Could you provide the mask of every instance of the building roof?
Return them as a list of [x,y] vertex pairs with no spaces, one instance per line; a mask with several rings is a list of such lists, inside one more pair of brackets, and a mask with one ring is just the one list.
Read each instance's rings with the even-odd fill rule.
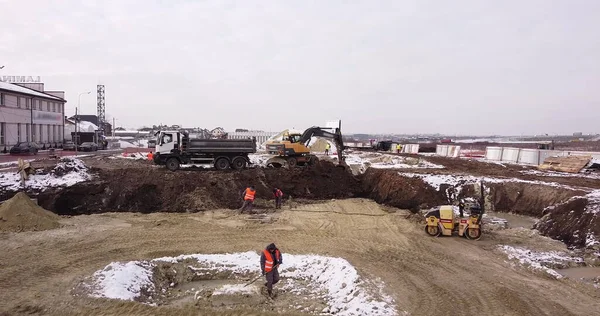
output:
[[66,100],[49,94],[28,88],[18,85],[6,82],[4,82],[0,81],[0,90],[10,91],[28,95],[33,96],[66,102]]
[[[93,124],[98,126],[98,116],[96,115],[79,115],[76,117],[80,120],[78,121],[85,121],[93,123]],[[76,116],[72,116],[68,119],[75,120]]]

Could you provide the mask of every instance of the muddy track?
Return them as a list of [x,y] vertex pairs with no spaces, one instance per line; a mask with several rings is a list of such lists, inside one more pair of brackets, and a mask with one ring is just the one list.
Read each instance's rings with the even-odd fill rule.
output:
[[170,315],[174,314],[233,315],[264,315],[251,307],[231,312],[223,312],[191,306],[175,309],[168,307],[155,308],[139,304],[71,296],[71,290],[77,282],[112,261],[123,261],[186,253],[215,253],[260,250],[271,240],[277,243],[284,252],[301,254],[312,253],[344,257],[356,267],[360,274],[384,280],[386,292],[394,297],[399,309],[418,315],[470,315],[588,315],[600,309],[599,293],[569,281],[556,281],[521,268],[511,267],[501,255],[489,250],[489,243],[503,242],[499,237],[480,243],[458,238],[430,238],[421,231],[421,226],[405,219],[409,212],[390,213],[371,201],[353,199],[298,206],[299,211],[289,210],[274,214],[274,224],[261,224],[244,215],[235,215],[228,210],[195,214],[147,214],[117,213],[74,217],[62,220],[70,226],[50,231],[0,235],[1,254],[0,285],[3,289],[0,301],[0,310],[13,314],[23,313],[63,315],[76,314],[99,314]]

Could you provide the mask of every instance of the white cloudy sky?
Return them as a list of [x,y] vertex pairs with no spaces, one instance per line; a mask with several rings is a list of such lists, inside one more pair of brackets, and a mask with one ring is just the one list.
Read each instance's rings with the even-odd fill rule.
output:
[[98,83],[106,84],[107,115],[118,119],[117,125],[133,127],[163,123],[189,126],[261,129],[274,131],[289,127],[303,128],[340,118],[346,132],[511,134],[600,132],[600,2],[579,0],[364,1],[304,0],[254,1],[146,0],[94,1],[0,0],[0,64],[5,66],[0,75],[41,75],[48,89],[61,89],[67,92],[68,110],[74,111],[79,92],[93,90],[92,95],[81,97],[83,113],[95,112],[95,90]]

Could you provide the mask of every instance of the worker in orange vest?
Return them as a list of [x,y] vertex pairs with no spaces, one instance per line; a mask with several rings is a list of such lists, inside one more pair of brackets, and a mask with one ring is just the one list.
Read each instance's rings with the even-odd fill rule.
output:
[[151,152],[149,152],[147,156],[147,158],[149,161],[153,161],[153,153]]
[[273,193],[275,200],[275,208],[280,210],[282,201],[283,193],[280,189],[276,188],[273,189]]
[[252,211],[253,206],[253,202],[255,198],[256,191],[254,187],[255,186],[250,186],[243,191],[242,196],[244,203],[241,209],[241,213],[245,212],[244,211],[244,210],[249,209],[249,211]]
[[269,297],[273,299],[273,285],[279,282],[279,275],[278,268],[282,263],[282,257],[281,253],[274,243],[271,243],[263,250],[261,255],[260,262],[262,274],[266,276],[266,281],[265,285]]

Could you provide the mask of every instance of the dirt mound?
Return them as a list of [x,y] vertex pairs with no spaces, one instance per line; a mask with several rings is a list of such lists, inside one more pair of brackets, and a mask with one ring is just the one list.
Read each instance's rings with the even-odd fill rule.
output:
[[546,213],[534,227],[543,234],[552,238],[565,242],[567,245],[580,248],[583,247],[594,247],[600,249],[600,192],[597,191],[587,195],[574,197],[563,203],[548,207],[543,211]]
[[58,228],[60,225],[58,221],[59,216],[40,207],[34,202],[23,192],[19,192],[13,197],[0,205],[0,231],[10,231],[14,232],[27,231],[37,231]]
[[247,186],[254,185],[257,191],[257,199],[272,199],[272,187],[280,187],[287,198],[328,199],[360,196],[362,188],[359,180],[346,170],[329,162],[321,161],[315,166],[290,170],[282,169],[252,169],[241,171],[185,171],[171,172],[164,169],[149,168],[145,169],[124,169],[98,170],[98,178],[91,182],[83,183],[62,189],[43,192],[38,197],[40,205],[59,214],[87,214],[112,211],[129,211],[149,213],[158,211],[171,212],[191,212],[222,208],[229,208],[233,209],[241,207],[241,193]]
[[485,185],[490,188],[489,197],[493,205],[493,210],[537,217],[542,217],[546,208],[553,205],[567,201],[572,197],[584,194],[584,191],[574,190],[569,190],[564,188],[540,184],[531,184],[520,182],[505,182],[501,183],[492,183]]
[[[400,208],[409,209],[414,211],[444,204],[452,203],[462,198],[469,198],[480,200],[480,194],[478,178],[469,178],[457,176],[433,176],[434,179],[428,181],[439,182],[435,188],[419,177],[399,174],[397,171],[387,170],[368,169],[362,178],[363,191],[365,191],[367,196],[380,203]],[[543,216],[543,211],[549,206],[563,202],[574,196],[583,195],[585,191],[564,189],[566,188],[535,183],[506,181],[498,183],[485,183],[486,191],[486,210],[491,211],[513,212],[518,214],[539,217]]]
[[441,192],[437,191],[420,179],[401,176],[397,171],[372,169],[368,169],[363,176],[363,190],[367,196],[379,203],[404,209],[409,209],[415,212],[420,209],[448,203],[447,199]]

